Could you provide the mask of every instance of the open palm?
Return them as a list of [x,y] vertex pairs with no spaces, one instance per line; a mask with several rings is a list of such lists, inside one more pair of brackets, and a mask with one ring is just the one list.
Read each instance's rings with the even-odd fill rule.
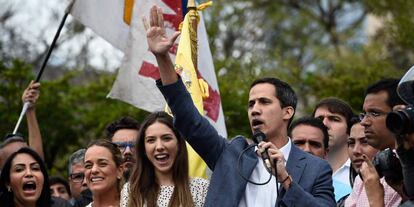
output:
[[163,15],[162,9],[153,5],[150,12],[150,25],[145,17],[143,20],[144,24],[147,34],[147,40],[150,51],[155,55],[164,55],[168,54],[168,50],[172,47],[179,34],[179,32],[174,33],[172,37],[168,38],[165,31]]

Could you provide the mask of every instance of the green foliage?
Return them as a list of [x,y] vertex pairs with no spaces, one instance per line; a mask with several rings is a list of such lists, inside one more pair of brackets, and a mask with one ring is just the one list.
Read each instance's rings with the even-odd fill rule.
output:
[[[14,125],[10,123],[16,123],[18,118],[18,114],[21,109],[21,97],[23,90],[22,86],[28,85],[31,79],[33,79],[33,75],[31,75],[31,66],[21,61],[17,60],[13,60],[8,63],[1,61],[0,62],[0,119],[2,124],[0,126],[0,131],[2,132],[2,136],[6,134],[6,132],[12,132]],[[14,114],[9,112],[16,112]]]
[[[43,140],[43,145],[47,164],[51,169],[52,174],[66,173],[68,156],[77,149],[86,147],[90,140],[100,138],[104,138],[104,129],[106,125],[122,116],[128,115],[142,121],[147,113],[120,101],[108,99],[105,96],[111,87],[114,76],[113,74],[97,73],[93,81],[83,84],[73,84],[85,74],[81,71],[72,70],[64,73],[61,77],[54,80],[41,80],[41,94],[38,102],[36,106],[37,116]],[[5,134],[11,132],[17,120],[22,105],[21,100],[21,95],[25,88],[33,77],[31,67],[20,61],[14,60],[9,68],[2,63],[0,69],[1,94],[0,99],[2,103],[0,106],[1,133]],[[27,130],[25,122],[22,122],[19,132],[27,136]]]
[[[410,61],[412,47],[406,48],[403,44],[409,44],[413,40],[414,32],[410,32],[414,24],[409,9],[412,2],[386,0],[365,2],[350,0],[318,1],[278,1],[262,0],[254,1],[246,0],[230,1],[216,0],[213,8],[206,10],[207,25],[220,88],[229,137],[242,133],[246,135],[251,134],[247,119],[246,107],[249,85],[256,78],[266,76],[274,76],[286,81],[294,88],[298,95],[299,101],[297,117],[310,113],[317,102],[325,97],[336,96],[348,102],[356,112],[361,111],[364,90],[370,84],[384,77],[400,77],[413,61]],[[367,36],[367,15],[373,12],[384,19],[384,27],[378,30],[375,36]],[[390,12],[395,18],[387,18]]]

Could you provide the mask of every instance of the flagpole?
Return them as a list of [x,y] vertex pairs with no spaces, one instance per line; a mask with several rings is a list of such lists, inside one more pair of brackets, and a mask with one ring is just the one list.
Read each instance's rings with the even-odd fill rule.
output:
[[188,0],[187,8],[190,16],[190,23],[191,25],[190,30],[191,50],[191,54],[194,67],[197,72],[198,69],[198,41],[197,37],[198,19],[199,18],[197,8],[195,2],[195,0]]
[[[36,78],[34,82],[39,82],[44,70],[46,65],[55,46],[57,40],[60,35],[60,33],[71,10],[75,1],[76,0],[73,0],[68,6],[65,11],[65,13],[61,21],[57,31],[51,44],[48,49],[47,53],[39,71]],[[22,108],[20,115],[13,131],[13,134],[16,134],[22,120],[28,108],[29,108],[30,102],[25,102]]]

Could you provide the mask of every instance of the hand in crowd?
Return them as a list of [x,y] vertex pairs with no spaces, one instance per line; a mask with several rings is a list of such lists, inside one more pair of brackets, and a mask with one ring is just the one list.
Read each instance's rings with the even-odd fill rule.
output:
[[[285,166],[286,161],[282,152],[282,151],[277,148],[273,143],[269,142],[262,142],[258,145],[259,149],[258,152],[262,150],[267,148],[271,164],[273,166],[274,160],[276,160],[276,167],[277,171],[275,174],[274,167],[272,170],[273,175],[277,176],[278,182],[279,182],[283,185],[286,190],[288,189],[290,185],[289,174],[286,169]],[[259,156],[261,156],[259,152]]]
[[147,19],[143,16],[143,23],[147,33],[147,39],[149,50],[156,56],[161,55],[168,55],[168,51],[173,45],[178,36],[179,36],[180,32],[175,32],[169,39],[167,36],[164,24],[163,14],[162,9],[156,6],[152,6],[150,13],[150,20],[149,25]]
[[380,182],[380,178],[374,166],[373,165],[371,160],[364,154],[363,157],[364,161],[362,164],[360,171],[360,175],[364,183],[365,188],[366,192],[371,207],[378,206],[384,206],[384,188],[382,184]]
[[34,109],[36,103],[39,97],[40,91],[40,83],[38,82],[31,81],[29,85],[25,90],[22,96],[22,101],[23,103],[28,102],[30,103],[28,110]]

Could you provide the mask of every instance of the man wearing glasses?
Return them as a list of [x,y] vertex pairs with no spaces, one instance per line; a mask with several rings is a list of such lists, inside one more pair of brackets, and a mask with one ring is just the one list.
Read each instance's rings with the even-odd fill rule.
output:
[[72,198],[71,198],[70,202],[72,206],[85,206],[92,201],[92,198],[91,193],[88,188],[84,179],[84,159],[85,149],[79,149],[70,156],[69,161],[69,184]]
[[135,143],[138,137],[140,124],[134,119],[130,117],[122,117],[122,118],[109,124],[105,129],[107,138],[111,140],[113,143],[117,144],[122,154],[123,158],[125,171],[124,172],[124,176],[125,180],[129,180],[129,174],[136,162],[134,158],[135,150]]
[[384,79],[379,81],[372,85],[366,90],[364,103],[363,104],[363,112],[359,116],[361,123],[365,128],[365,135],[367,138],[368,144],[375,148],[379,150],[383,150],[387,148],[395,149],[395,137],[393,133],[386,127],[386,115],[391,112],[394,106],[399,105],[405,104],[399,97],[396,90],[399,80],[395,79]]
[[[388,113],[392,111],[393,107],[404,103],[399,97],[396,91],[399,80],[395,79],[383,79],[373,84],[367,88],[363,105],[363,112],[359,116],[361,124],[364,128],[364,132],[368,144],[378,150],[382,151],[388,148],[395,149],[395,136],[386,126],[386,117]],[[345,206],[354,206],[357,204],[360,206],[398,206],[401,201],[401,195],[394,190],[401,188],[397,186],[390,186],[390,183],[386,183],[385,178],[380,178],[368,155],[364,154],[362,156],[364,159],[359,170],[359,174],[355,179],[354,188],[351,194],[345,202]]]

